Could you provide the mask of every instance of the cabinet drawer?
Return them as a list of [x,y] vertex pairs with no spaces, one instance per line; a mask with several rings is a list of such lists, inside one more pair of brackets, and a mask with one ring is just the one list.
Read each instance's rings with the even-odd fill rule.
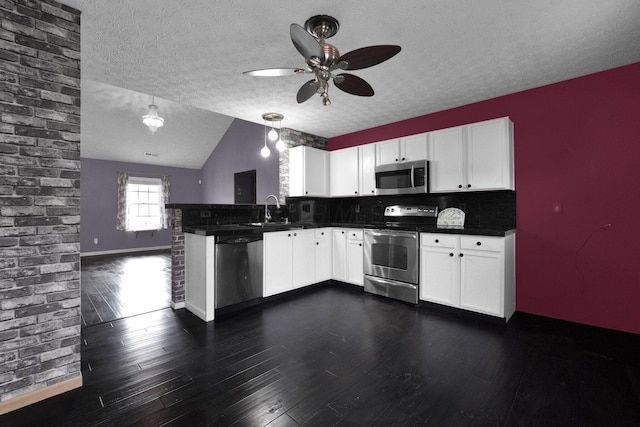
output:
[[321,228],[319,229],[315,229],[315,238],[317,239],[330,237],[330,232],[328,228]]
[[363,230],[359,229],[358,230],[350,229],[346,231],[348,232],[348,238],[351,240],[363,240]]
[[420,238],[421,246],[437,247],[450,248],[456,248],[459,237],[454,235],[444,235],[438,234],[422,233]]
[[504,239],[500,237],[474,236],[461,236],[461,249],[474,250],[494,251],[499,252],[503,250],[504,244]]

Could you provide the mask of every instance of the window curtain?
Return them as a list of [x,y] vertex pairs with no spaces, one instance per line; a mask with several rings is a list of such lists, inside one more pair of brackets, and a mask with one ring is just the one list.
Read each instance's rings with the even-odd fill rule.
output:
[[129,174],[125,172],[118,172],[117,183],[118,183],[117,190],[117,220],[116,229],[121,231],[125,231],[128,229],[127,218],[127,186],[129,179]]
[[168,229],[170,219],[166,212],[165,205],[169,202],[170,188],[169,176],[162,176],[161,182],[160,205],[160,225],[162,229]]

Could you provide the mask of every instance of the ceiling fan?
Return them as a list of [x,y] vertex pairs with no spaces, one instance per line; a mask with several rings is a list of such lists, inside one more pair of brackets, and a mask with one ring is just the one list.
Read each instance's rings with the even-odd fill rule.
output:
[[302,85],[297,94],[297,103],[303,103],[315,94],[319,93],[325,106],[331,104],[328,93],[330,79],[336,87],[347,93],[360,96],[374,96],[374,90],[366,81],[359,77],[348,73],[333,74],[337,70],[355,70],[367,68],[386,61],[400,52],[401,47],[396,45],[379,45],[360,48],[341,55],[336,47],[324,41],[336,34],[339,28],[338,20],[328,15],[317,15],[308,19],[303,27],[295,23],[290,25],[290,36],[295,47],[305,58],[306,68],[276,68],[247,71],[242,74],[257,76],[284,76],[298,74],[314,74],[315,77]]

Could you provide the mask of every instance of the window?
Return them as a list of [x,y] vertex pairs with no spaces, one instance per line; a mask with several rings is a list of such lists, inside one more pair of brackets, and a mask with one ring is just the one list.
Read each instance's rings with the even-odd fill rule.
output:
[[119,172],[118,177],[118,204],[116,229],[124,231],[133,231],[158,230],[168,228],[168,220],[164,207],[169,198],[169,179],[167,175],[161,178],[131,177],[125,172]]
[[157,230],[161,228],[161,216],[160,195],[162,191],[162,184],[160,179],[146,178],[130,177],[127,186],[127,214],[128,230],[134,231],[153,230]]

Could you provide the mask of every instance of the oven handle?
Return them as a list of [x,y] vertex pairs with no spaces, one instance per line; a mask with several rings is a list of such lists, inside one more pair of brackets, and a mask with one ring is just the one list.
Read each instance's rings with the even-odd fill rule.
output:
[[368,276],[366,277],[374,282],[376,282],[388,285],[404,287],[415,290],[418,286],[407,283],[396,281],[389,280],[377,277]]
[[408,231],[407,232],[399,231],[385,232],[381,231],[365,230],[365,233],[369,234],[375,237],[408,237],[417,239],[417,233]]

